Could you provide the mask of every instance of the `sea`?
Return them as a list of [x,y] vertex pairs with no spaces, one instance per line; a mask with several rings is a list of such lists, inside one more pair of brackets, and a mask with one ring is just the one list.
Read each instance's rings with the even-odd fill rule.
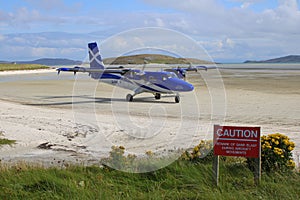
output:
[[221,69],[234,69],[245,70],[249,69],[266,70],[300,70],[300,63],[230,63],[226,64],[216,64],[217,67]]
[[[199,66],[205,66],[212,70],[216,69],[225,70],[248,70],[253,72],[258,71],[263,72],[261,71],[286,70],[300,70],[300,63],[227,63],[225,64],[204,64]],[[52,72],[45,73],[27,74],[21,74],[23,73],[5,75],[5,72],[0,72],[0,83],[10,82],[15,81],[22,81],[43,80],[53,80],[70,79],[70,80],[74,79],[74,76],[70,76],[74,73],[62,73],[58,77],[57,72],[54,67]],[[171,64],[173,65],[161,64],[149,64],[145,65],[127,65],[123,67],[128,68],[134,68],[142,70],[156,71],[160,71],[166,68],[187,67],[191,65]],[[88,76],[84,76],[84,72],[82,75],[77,76],[77,78],[82,79],[89,78]],[[112,65],[108,67],[119,67],[119,65]],[[58,66],[61,67],[74,67],[72,66]],[[200,65],[193,65],[194,67]],[[88,67],[87,65],[82,67]]]

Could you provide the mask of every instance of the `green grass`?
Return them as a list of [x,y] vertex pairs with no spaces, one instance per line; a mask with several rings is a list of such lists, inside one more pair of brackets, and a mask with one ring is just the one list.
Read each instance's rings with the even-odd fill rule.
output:
[[14,167],[5,167],[0,165],[0,199],[240,199],[300,199],[300,177],[299,173],[293,172],[281,174],[263,174],[261,183],[258,187],[254,184],[253,175],[244,164],[221,164],[220,169],[220,185],[217,189],[212,182],[212,168],[211,164],[196,164],[186,161],[178,161],[167,167],[153,172],[138,174],[128,173],[110,169],[93,166],[89,167],[77,166],[70,166],[65,169],[51,168],[47,169],[40,167],[31,167],[24,164],[20,164]]
[[35,64],[14,64],[0,63],[0,71],[4,71],[21,70],[28,70],[41,69],[45,69],[49,68],[49,67],[41,65]]
[[[3,138],[0,138],[0,147],[3,145],[11,145],[15,144],[16,141],[15,140],[11,140]],[[3,136],[3,132],[0,131],[0,137]]]
[[0,138],[0,146],[5,145],[11,145],[15,143],[16,141],[15,140],[11,140],[2,138]]

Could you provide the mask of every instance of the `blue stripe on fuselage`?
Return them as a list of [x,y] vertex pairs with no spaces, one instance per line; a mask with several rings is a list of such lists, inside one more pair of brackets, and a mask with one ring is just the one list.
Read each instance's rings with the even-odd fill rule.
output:
[[[118,80],[122,78],[123,77],[113,74],[102,74],[100,78],[101,79],[116,79]],[[140,83],[134,81],[134,83],[143,88],[150,91],[155,92],[162,92],[158,90],[156,90],[148,86],[140,84]],[[124,81],[128,82],[132,84],[132,82],[130,82],[130,81],[126,79],[121,79]],[[163,87],[162,85],[158,85],[156,86],[164,88]]]
[[120,76],[113,74],[107,74],[105,73],[101,75],[100,79],[121,79],[121,76]]
[[99,79],[101,82],[101,79],[105,80],[108,79],[121,80],[128,83],[133,84],[135,83],[133,83],[129,80],[128,79],[123,77],[119,75],[112,74],[106,73],[107,74],[102,74]]
[[154,89],[145,85],[140,84],[136,82],[135,82],[137,85],[147,90],[155,92],[162,92],[158,90],[156,90]]
[[159,87],[164,89],[172,91],[170,89],[170,88],[160,84],[152,83],[155,85]]

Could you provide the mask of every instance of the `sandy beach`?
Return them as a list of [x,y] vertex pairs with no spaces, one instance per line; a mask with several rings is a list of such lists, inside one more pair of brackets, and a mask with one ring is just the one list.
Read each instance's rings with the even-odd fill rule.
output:
[[0,130],[5,138],[16,140],[16,144],[12,146],[4,146],[0,148],[0,160],[10,163],[21,161],[40,163],[48,165],[64,162],[81,163],[97,163],[101,158],[107,157],[112,145],[122,145],[126,147],[127,152],[139,155],[144,155],[146,151],[151,151],[158,155],[167,154],[177,149],[186,149],[195,145],[202,139],[212,139],[212,124],[261,126],[262,134],[266,134],[278,132],[285,134],[297,144],[294,153],[296,162],[300,151],[299,145],[300,141],[299,129],[300,125],[300,70],[259,70],[223,69],[189,74],[187,80],[195,86],[195,92],[182,94],[180,104],[175,104],[173,97],[167,96],[158,101],[150,94],[143,94],[135,97],[134,101],[129,103],[124,100],[128,91],[120,89],[89,79],[88,74],[80,74],[75,77],[71,74],[63,74],[58,76],[53,68],[53,71],[44,73],[37,71],[29,73],[0,73]]

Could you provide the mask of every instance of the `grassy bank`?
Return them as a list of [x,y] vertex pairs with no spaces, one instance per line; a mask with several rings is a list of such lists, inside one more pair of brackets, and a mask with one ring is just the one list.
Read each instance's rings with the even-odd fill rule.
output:
[[258,187],[254,185],[253,175],[244,164],[221,164],[220,173],[220,188],[213,187],[212,178],[211,164],[195,164],[185,161],[178,161],[167,167],[156,171],[142,174],[127,173],[106,168],[75,166],[70,166],[65,169],[61,169],[55,168],[45,169],[41,167],[29,167],[24,164],[9,168],[2,166],[0,170],[0,199],[240,199],[300,199],[300,173],[292,172],[281,174],[263,174],[261,183]]
[[15,144],[16,141],[15,140],[11,140],[4,138],[3,137],[3,132],[0,131],[0,149],[1,147],[1,146],[6,145],[11,145]]
[[30,70],[41,69],[45,69],[49,68],[49,67],[41,65],[35,64],[14,64],[4,63],[0,63],[0,71],[5,71],[22,70]]

